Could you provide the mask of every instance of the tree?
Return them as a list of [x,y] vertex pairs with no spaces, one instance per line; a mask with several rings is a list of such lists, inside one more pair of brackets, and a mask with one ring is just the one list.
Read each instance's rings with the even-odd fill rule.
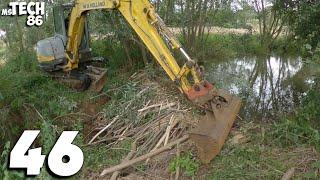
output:
[[260,42],[261,46],[269,49],[270,50],[272,45],[277,38],[278,38],[282,31],[284,26],[284,22],[286,22],[286,14],[284,10],[281,5],[281,0],[250,0],[252,4],[253,5],[257,16],[259,27],[259,34]]
[[290,28],[296,36],[297,39],[303,43],[308,44],[310,45],[312,50],[314,50],[319,46],[320,36],[320,20],[319,22],[320,16],[320,1],[314,0],[303,0],[299,1],[291,0],[282,0],[283,5],[286,9],[289,15],[289,22]]
[[203,48],[203,46],[208,37],[211,25],[217,9],[219,8],[220,3],[225,1],[211,0],[177,0],[177,10],[180,16],[181,21],[180,22],[183,37],[185,41],[187,49],[192,52],[194,52],[199,49]]

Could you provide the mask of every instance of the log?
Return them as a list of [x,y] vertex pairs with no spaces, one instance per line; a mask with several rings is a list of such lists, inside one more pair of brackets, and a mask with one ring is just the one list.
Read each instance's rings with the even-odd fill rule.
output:
[[175,141],[170,143],[165,146],[147,154],[141,156],[135,159],[133,159],[124,163],[108,168],[103,171],[100,175],[100,177],[102,177],[106,175],[123,169],[133,165],[137,163],[145,160],[152,157],[157,155],[165,151],[167,151],[171,149],[174,146],[178,144],[180,144],[188,140],[189,139],[189,135],[185,135],[185,136]]
[[[130,152],[121,163],[125,163],[131,159],[131,157],[132,159],[136,151],[136,145],[134,142],[132,145],[132,148]],[[110,180],[117,180],[118,177],[120,173],[120,171],[115,171],[111,177]]]

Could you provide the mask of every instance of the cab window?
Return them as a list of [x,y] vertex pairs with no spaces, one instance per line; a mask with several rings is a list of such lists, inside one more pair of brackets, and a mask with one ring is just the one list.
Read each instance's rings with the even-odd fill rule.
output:
[[54,20],[54,25],[55,33],[58,34],[65,35],[65,30],[63,16],[63,10],[62,8],[58,6],[59,7],[55,7],[53,8]]

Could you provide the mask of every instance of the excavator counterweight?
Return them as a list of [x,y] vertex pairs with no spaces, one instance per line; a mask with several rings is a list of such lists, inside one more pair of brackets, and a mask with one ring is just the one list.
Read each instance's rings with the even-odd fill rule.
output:
[[[227,137],[240,109],[241,103],[240,99],[223,90],[218,90],[215,86],[204,79],[203,70],[187,53],[171,31],[167,28],[165,24],[156,12],[152,4],[147,0],[137,0],[133,1],[123,0],[76,0],[75,3],[58,6],[54,9],[55,36],[39,41],[37,45],[37,53],[40,66],[43,70],[49,73],[54,77],[66,81],[73,79],[74,82],[78,83],[77,87],[82,90],[90,89],[98,92],[101,91],[106,81],[106,69],[87,65],[92,59],[89,44],[89,33],[87,19],[87,13],[92,10],[115,10],[119,11],[127,22],[140,38],[143,43],[166,73],[171,80],[176,84],[181,93],[185,94],[187,98],[200,108],[206,111],[206,115],[198,118],[199,123],[196,128],[190,132],[190,137],[198,147],[200,159],[205,163],[210,162],[220,151]],[[185,64],[180,66],[173,55],[172,51],[178,51],[185,59]]]

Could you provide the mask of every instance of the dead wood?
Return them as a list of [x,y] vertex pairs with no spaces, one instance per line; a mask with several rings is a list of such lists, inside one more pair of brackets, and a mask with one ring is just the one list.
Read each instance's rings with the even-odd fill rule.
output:
[[89,144],[89,145],[93,143],[96,138],[105,131],[117,121],[119,117],[118,116],[114,118],[113,121],[106,126],[101,130],[90,140],[88,144]]
[[162,106],[162,102],[161,104],[156,104],[143,108],[138,110],[139,113],[140,111],[140,113],[148,110],[153,108],[160,107],[161,107],[161,110],[163,110],[171,107],[176,105],[176,103],[170,103],[164,106]]
[[157,155],[165,151],[167,151],[171,149],[174,146],[178,144],[180,144],[188,140],[190,136],[186,135],[185,136],[175,141],[170,143],[165,146],[147,154],[141,156],[132,160],[126,162],[106,169],[99,175],[102,177],[113,172],[118,171],[133,165],[140,162]]
[[[132,146],[130,153],[123,159],[121,163],[126,163],[128,161],[132,158],[133,158],[133,157],[136,152],[136,147],[137,149],[136,144],[137,143],[133,143]],[[120,173],[120,171],[115,171],[111,177],[110,180],[116,180],[118,177]]]

